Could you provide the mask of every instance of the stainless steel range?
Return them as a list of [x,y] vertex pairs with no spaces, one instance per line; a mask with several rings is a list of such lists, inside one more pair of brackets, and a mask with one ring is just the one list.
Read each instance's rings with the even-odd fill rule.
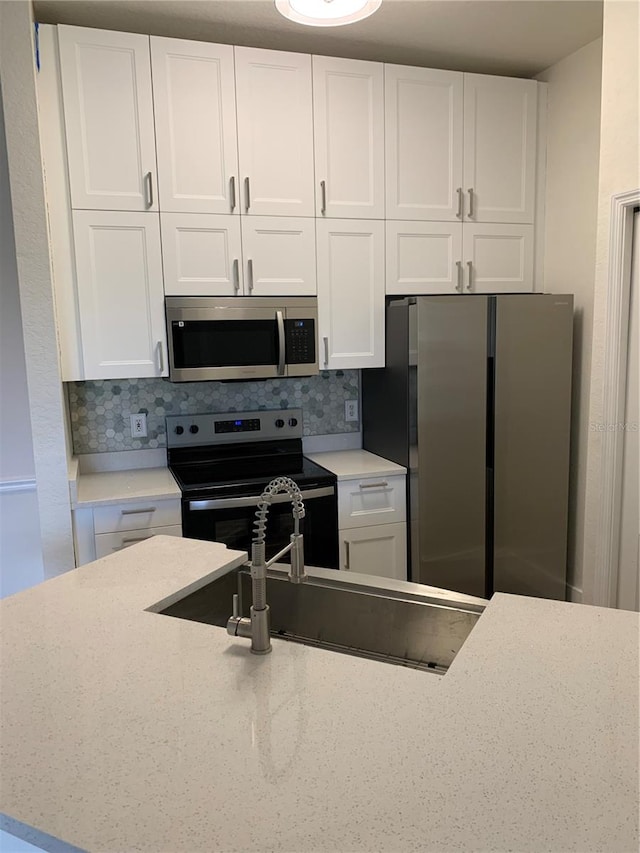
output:
[[[302,409],[277,410],[170,416],[166,417],[168,466],[182,491],[182,522],[184,537],[221,542],[234,549],[250,551],[256,505],[264,488],[274,476],[286,475],[297,483],[302,493],[306,512],[302,525],[306,564],[338,569],[338,536],[336,476],[305,457],[302,451]],[[268,559],[289,543],[292,521],[288,496],[280,495],[274,498],[269,514]]]

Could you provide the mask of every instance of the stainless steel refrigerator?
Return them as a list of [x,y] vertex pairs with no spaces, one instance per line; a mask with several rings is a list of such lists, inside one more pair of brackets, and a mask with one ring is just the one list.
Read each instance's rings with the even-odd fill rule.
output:
[[409,580],[489,598],[495,590],[564,600],[566,591],[567,530],[573,310],[572,295],[531,294],[488,296],[432,296],[389,300],[386,311],[386,368],[362,371],[363,448],[407,467]]

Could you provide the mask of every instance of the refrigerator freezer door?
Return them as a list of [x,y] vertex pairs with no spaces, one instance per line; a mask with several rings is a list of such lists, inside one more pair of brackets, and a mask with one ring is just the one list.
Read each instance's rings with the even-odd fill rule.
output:
[[565,599],[572,355],[573,299],[571,295],[534,295],[496,297],[494,517],[494,591]]
[[485,596],[487,356],[488,299],[480,295],[418,298],[417,332],[418,362],[417,371],[418,488],[419,496],[418,555],[412,547],[411,560],[411,580],[478,596]]

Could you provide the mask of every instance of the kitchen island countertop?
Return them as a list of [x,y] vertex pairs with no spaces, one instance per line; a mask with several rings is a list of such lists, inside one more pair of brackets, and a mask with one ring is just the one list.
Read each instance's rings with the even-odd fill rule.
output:
[[223,629],[164,616],[147,608],[173,600],[245,560],[245,555],[212,543],[159,536],[2,601],[1,811],[10,817],[0,826],[45,847],[43,832],[84,850],[167,853],[229,851],[608,851],[636,851],[638,844],[638,614],[500,594],[495,595],[445,677],[276,640],[268,657],[251,656],[247,641],[229,637]]

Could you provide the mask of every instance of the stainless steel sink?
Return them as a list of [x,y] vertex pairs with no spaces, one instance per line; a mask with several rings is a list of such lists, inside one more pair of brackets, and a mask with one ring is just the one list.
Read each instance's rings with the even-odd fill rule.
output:
[[[361,576],[361,583],[330,578],[325,570],[320,578],[311,576],[305,584],[291,584],[285,573],[269,572],[267,582],[267,598],[271,611],[271,632],[274,637],[429,671],[442,673],[449,667],[483,611],[484,603],[479,599],[457,602],[445,593],[440,597],[432,591],[421,594],[416,584],[396,584],[419,592],[401,592],[371,585],[372,578]],[[248,615],[251,602],[251,577],[246,567],[232,571],[160,611],[164,615],[225,627],[230,614],[233,593],[239,593],[241,615]]]

